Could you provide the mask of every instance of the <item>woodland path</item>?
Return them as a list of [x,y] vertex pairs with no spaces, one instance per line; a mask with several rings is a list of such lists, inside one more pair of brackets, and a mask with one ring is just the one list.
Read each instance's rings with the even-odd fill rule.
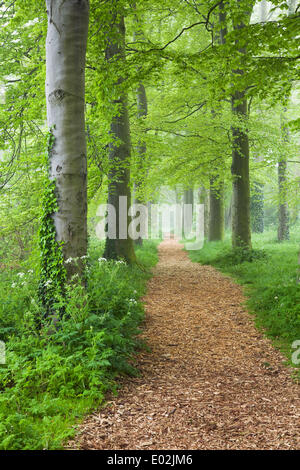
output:
[[75,441],[69,444],[71,448],[92,449],[271,449],[300,449],[300,387],[291,380],[291,370],[283,365],[284,358],[254,326],[252,317],[246,312],[241,287],[211,267],[192,263],[178,241],[168,240],[161,243],[159,250],[159,262],[154,271],[154,276],[149,282],[145,299],[146,314],[144,335],[152,352],[142,352],[136,361],[142,376],[123,380],[119,396],[110,400],[109,405],[88,417],[81,427]]

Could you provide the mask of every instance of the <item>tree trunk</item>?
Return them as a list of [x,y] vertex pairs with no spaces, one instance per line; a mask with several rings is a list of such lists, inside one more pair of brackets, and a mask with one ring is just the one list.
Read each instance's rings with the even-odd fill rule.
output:
[[[285,155],[283,155],[278,163],[278,189],[279,195],[278,218],[278,241],[283,241],[289,239],[289,215],[287,197],[287,159]],[[282,123],[281,125],[283,142],[289,143],[289,130],[285,121],[284,113],[282,116]],[[294,7],[295,2],[291,0],[287,3],[289,3],[288,15],[293,14],[295,6]],[[286,107],[283,112],[286,113]]]
[[191,188],[189,189],[184,191],[184,204],[189,204],[193,206],[194,204],[194,196],[193,189]]
[[[250,213],[250,195],[249,172],[249,144],[247,131],[235,126],[232,130],[233,140],[232,163],[231,170],[233,178],[233,190],[232,213],[232,243],[233,247],[238,247],[251,248]],[[247,101],[243,92],[234,92],[232,99],[232,107],[233,113],[242,118],[247,118]]]
[[207,190],[203,186],[198,188],[198,196],[199,204],[203,204],[204,206],[204,234],[205,238],[208,238],[209,230],[209,198],[207,194]]
[[[255,233],[264,233],[264,185],[254,180],[253,187],[253,193],[251,193],[250,202],[251,229]],[[264,24],[267,20],[268,6],[266,0],[262,0],[260,4],[260,21]],[[261,156],[257,155],[255,158],[258,162],[262,160]]]
[[252,232],[257,233],[264,233],[264,185],[256,181],[253,186],[254,186],[250,201],[251,221],[251,228]]
[[289,221],[288,204],[286,201],[286,178],[287,164],[285,160],[278,162],[278,179],[279,195],[280,201],[278,209],[278,241],[283,241],[289,239]]
[[[278,187],[279,195],[278,218],[278,241],[283,241],[289,239],[289,215],[287,197],[287,159],[284,154],[278,163]],[[288,129],[283,117],[282,116],[282,127],[283,141],[288,143],[289,137]]]
[[192,188],[186,190],[184,190],[183,197],[183,203],[182,220],[183,234],[187,239],[192,231],[193,225],[193,217],[189,217],[190,212],[184,207],[188,205],[192,206],[191,209],[192,215],[193,213],[194,201],[194,193]]
[[[241,120],[244,125],[235,124],[232,129],[233,143],[231,173],[232,171],[233,183],[232,223],[232,243],[233,247],[242,247],[246,249],[251,249],[250,212],[250,191],[249,168],[249,142],[247,129],[245,127],[248,116],[248,110],[247,99],[244,91],[236,91],[232,94],[232,113],[236,116],[237,120]],[[234,25],[234,30],[239,30],[245,27],[245,22],[239,20],[238,24]],[[233,73],[237,76],[245,75],[243,70],[234,70]],[[242,46],[239,50],[239,54],[246,54],[246,48]],[[244,13],[245,19],[250,19],[250,13]]]
[[77,262],[69,262],[65,264],[68,281],[75,274],[83,275],[84,263],[81,258],[87,254],[87,156],[85,130],[85,64],[89,16],[89,0],[46,0],[48,19],[48,30],[46,44],[46,92],[48,125],[53,137],[52,146],[49,150],[49,179],[55,181],[58,210],[52,215],[56,232],[56,241],[62,242],[63,260],[78,258]]
[[230,229],[232,226],[232,194],[230,199],[228,207],[225,211],[225,227],[226,229]]
[[208,241],[218,241],[223,240],[224,236],[224,191],[223,184],[218,183],[218,187],[214,187],[214,180],[213,177],[210,181],[209,202],[209,230]]
[[[140,82],[137,92],[137,116],[139,120],[147,116],[148,109],[147,104],[147,98],[146,91],[144,85]],[[141,140],[137,147],[137,153],[139,173],[139,178],[143,176],[143,172],[144,162],[146,154],[147,149],[146,147],[146,143]],[[136,183],[135,188],[138,195],[135,199],[135,204],[141,204],[142,202],[139,196],[138,191],[140,185]],[[140,237],[134,242],[141,247],[143,241],[142,237]]]
[[[128,210],[131,205],[130,176],[130,161],[131,155],[130,128],[128,110],[128,104],[127,91],[122,87],[124,80],[122,76],[115,84],[115,90],[119,96],[113,102],[116,110],[116,114],[112,121],[110,131],[113,139],[109,146],[109,158],[110,164],[108,194],[108,203],[114,207],[116,212],[116,238],[114,239],[107,237],[105,246],[104,257],[108,259],[116,259],[121,258],[130,264],[136,262],[133,241],[128,234],[128,228],[132,218],[128,214]],[[110,32],[112,38],[106,48],[105,52],[107,61],[121,60],[120,67],[124,66],[125,56],[125,26],[124,17],[121,17],[119,24],[112,24]],[[125,225],[121,222],[125,219]],[[127,204],[122,204],[127,200]]]
[[[208,241],[218,241],[223,240],[224,236],[224,185],[223,181],[219,181],[217,185],[216,184],[217,177],[210,178],[209,203],[209,220]],[[226,40],[227,29],[225,25],[226,18],[226,14],[224,10],[224,3],[222,2],[219,7],[219,31],[217,30],[215,35],[217,42],[221,45],[225,44]]]

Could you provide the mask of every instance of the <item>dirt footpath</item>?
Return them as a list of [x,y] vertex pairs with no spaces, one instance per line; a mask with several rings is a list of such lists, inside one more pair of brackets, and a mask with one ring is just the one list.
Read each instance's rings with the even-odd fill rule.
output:
[[124,379],[118,397],[109,402],[108,406],[88,417],[80,428],[77,439],[71,443],[71,448],[92,449],[275,449],[300,449],[300,387],[291,380],[291,372],[283,364],[284,359],[255,328],[251,316],[246,312],[241,288],[232,281],[211,267],[191,262],[179,243],[173,240],[166,240],[159,247],[159,262],[154,271],[154,276],[149,282],[145,301],[146,315],[144,335],[152,352],[143,352],[138,358],[138,367],[141,371],[141,377]]

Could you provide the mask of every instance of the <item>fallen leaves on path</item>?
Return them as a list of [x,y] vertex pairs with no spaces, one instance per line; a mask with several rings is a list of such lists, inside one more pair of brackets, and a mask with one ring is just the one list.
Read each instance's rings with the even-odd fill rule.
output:
[[80,428],[77,438],[69,444],[69,448],[118,450],[151,449],[155,450],[172,449],[300,449],[300,431],[299,386],[291,380],[291,370],[283,366],[284,358],[254,326],[253,320],[245,308],[241,287],[211,267],[192,263],[177,241],[167,239],[159,247],[160,260],[148,285],[148,292],[145,301],[146,316],[143,335],[152,351],[139,354],[137,365],[141,372],[141,377],[123,379],[119,396],[112,399],[106,406],[87,418]]

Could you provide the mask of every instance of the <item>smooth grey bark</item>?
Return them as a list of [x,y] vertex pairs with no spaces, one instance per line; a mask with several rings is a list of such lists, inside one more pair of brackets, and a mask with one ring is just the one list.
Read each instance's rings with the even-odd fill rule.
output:
[[76,273],[82,276],[84,264],[80,258],[87,254],[87,155],[85,131],[85,65],[89,17],[89,0],[46,0],[48,19],[48,29],[46,43],[46,93],[48,125],[55,139],[52,148],[49,153],[49,178],[56,181],[56,190],[58,205],[58,211],[53,214],[57,241],[63,242],[63,255],[65,260],[79,258],[78,262],[65,263],[68,280]]
[[194,195],[193,188],[190,188],[184,191],[184,204],[191,204],[193,207],[194,203]]
[[223,182],[219,182],[217,187],[214,186],[215,182],[213,177],[210,179],[209,202],[209,226],[208,241],[218,241],[223,240],[224,236],[224,225],[225,221],[224,206],[224,186]]
[[[233,180],[232,218],[232,243],[233,247],[242,247],[246,249],[251,249],[250,210],[250,190],[249,167],[249,141],[247,129],[243,126],[237,124],[232,127],[233,146],[232,155],[232,164],[231,169]],[[248,118],[248,106],[245,91],[240,91],[236,90],[232,96],[232,111],[235,116],[245,124]],[[250,19],[250,12],[243,14],[245,18],[243,22],[240,20],[238,24],[234,24],[234,29],[238,31],[244,29],[246,19]],[[238,76],[244,75],[244,70],[234,70],[233,73]],[[239,50],[240,54],[246,55],[246,48],[242,46]],[[240,0],[237,0],[238,5]]]
[[186,205],[191,205],[192,207],[192,213],[193,215],[194,199],[194,193],[193,188],[189,188],[189,189],[184,190],[183,197],[183,201],[182,222],[182,226],[186,236],[188,236],[188,235],[192,230],[193,221],[187,219],[186,214],[184,207]]
[[[251,248],[250,212],[250,195],[249,172],[249,143],[247,131],[239,127],[233,127],[232,130],[233,141],[232,160],[231,170],[233,178],[232,222],[232,243],[233,247],[238,247]],[[246,119],[248,117],[247,102],[244,92],[235,92],[232,97],[232,112],[238,116]]]
[[[224,236],[224,183],[218,176],[218,168],[215,169],[216,174],[210,178],[209,201],[209,220],[208,241],[218,241],[223,240]],[[224,2],[222,2],[219,7],[219,14],[218,18],[219,28],[216,32],[216,40],[221,45],[225,45],[226,39],[227,29],[225,25],[226,15],[224,8]]]
[[[136,92],[137,100],[137,115],[138,119],[143,119],[148,113],[148,107],[146,91],[144,86],[141,82],[137,89],[137,94]],[[147,149],[145,141],[141,139],[137,146],[137,157],[138,161],[139,179],[143,176],[144,163]],[[134,242],[138,245],[141,246],[143,242],[141,236]],[[142,202],[139,195],[135,198],[135,204],[141,204]],[[136,183],[135,188],[138,195],[139,189],[140,185]]]
[[203,204],[204,206],[204,234],[205,238],[208,238],[209,230],[209,201],[208,192],[204,186],[200,186],[198,190],[198,198],[199,204]]
[[225,210],[225,225],[226,229],[228,229],[232,227],[232,195],[229,202],[229,203],[226,209]]
[[252,232],[257,233],[264,233],[264,185],[256,181],[254,181],[250,199],[251,226]]
[[[108,194],[108,203],[114,207],[116,212],[116,239],[107,237],[104,252],[104,257],[108,259],[116,259],[121,258],[130,264],[136,261],[133,241],[128,234],[128,228],[132,218],[128,214],[128,210],[131,205],[130,176],[131,143],[130,138],[130,128],[128,110],[128,100],[127,93],[123,86],[124,78],[121,76],[115,84],[115,91],[118,97],[113,100],[116,112],[111,124],[110,131],[113,139],[109,146],[109,160],[110,164]],[[105,54],[107,62],[118,60],[120,61],[120,67],[124,67],[125,57],[125,26],[124,17],[120,17],[119,23],[112,24],[109,33],[109,42],[106,48]],[[127,209],[120,204],[120,197],[126,197],[127,201]],[[126,221],[126,227],[121,229],[121,225],[120,220],[123,216]],[[123,231],[127,233],[119,233]]]
[[[141,181],[146,177],[147,169],[145,172],[145,160],[147,149],[145,141],[142,136],[136,148],[137,154],[138,181],[135,185],[135,204],[141,204],[146,201],[143,201],[139,193],[141,186]],[[148,106],[146,90],[144,85],[141,81],[138,85],[136,92],[137,110],[137,116],[138,120],[141,120],[147,116],[148,112]],[[138,16],[135,13],[135,24],[136,28],[133,37],[134,41],[142,41],[145,39]],[[144,243],[142,237],[139,237],[135,242],[135,244],[140,246]],[[151,201],[148,201],[148,209],[150,215],[151,209]],[[136,4],[137,3],[133,2],[133,7],[136,12]],[[138,72],[142,69],[138,66],[137,70]]]
[[[287,159],[285,155],[283,155],[278,163],[278,190],[279,194],[278,217],[278,241],[283,241],[289,239],[289,214],[287,198]],[[288,128],[284,120],[284,116],[282,116],[282,123],[281,127],[282,129],[283,141],[287,143],[289,140],[289,135]]]
[[[278,241],[283,241],[289,239],[289,212],[287,198],[287,158],[283,154],[278,163],[278,190],[279,194],[278,217]],[[287,110],[285,106],[283,113],[281,117],[281,129],[283,142],[288,143],[289,141],[289,131],[288,127],[286,123],[285,114]],[[295,4],[294,0],[290,0],[288,4],[288,15],[294,14]]]
[[[251,192],[250,201],[250,206],[251,228],[252,232],[257,233],[264,233],[264,185],[258,181],[254,181],[252,186],[253,188]],[[260,4],[260,21],[264,24],[267,20],[268,6],[266,0],[262,0]],[[254,158],[258,161],[262,160],[261,156],[258,155]]]

